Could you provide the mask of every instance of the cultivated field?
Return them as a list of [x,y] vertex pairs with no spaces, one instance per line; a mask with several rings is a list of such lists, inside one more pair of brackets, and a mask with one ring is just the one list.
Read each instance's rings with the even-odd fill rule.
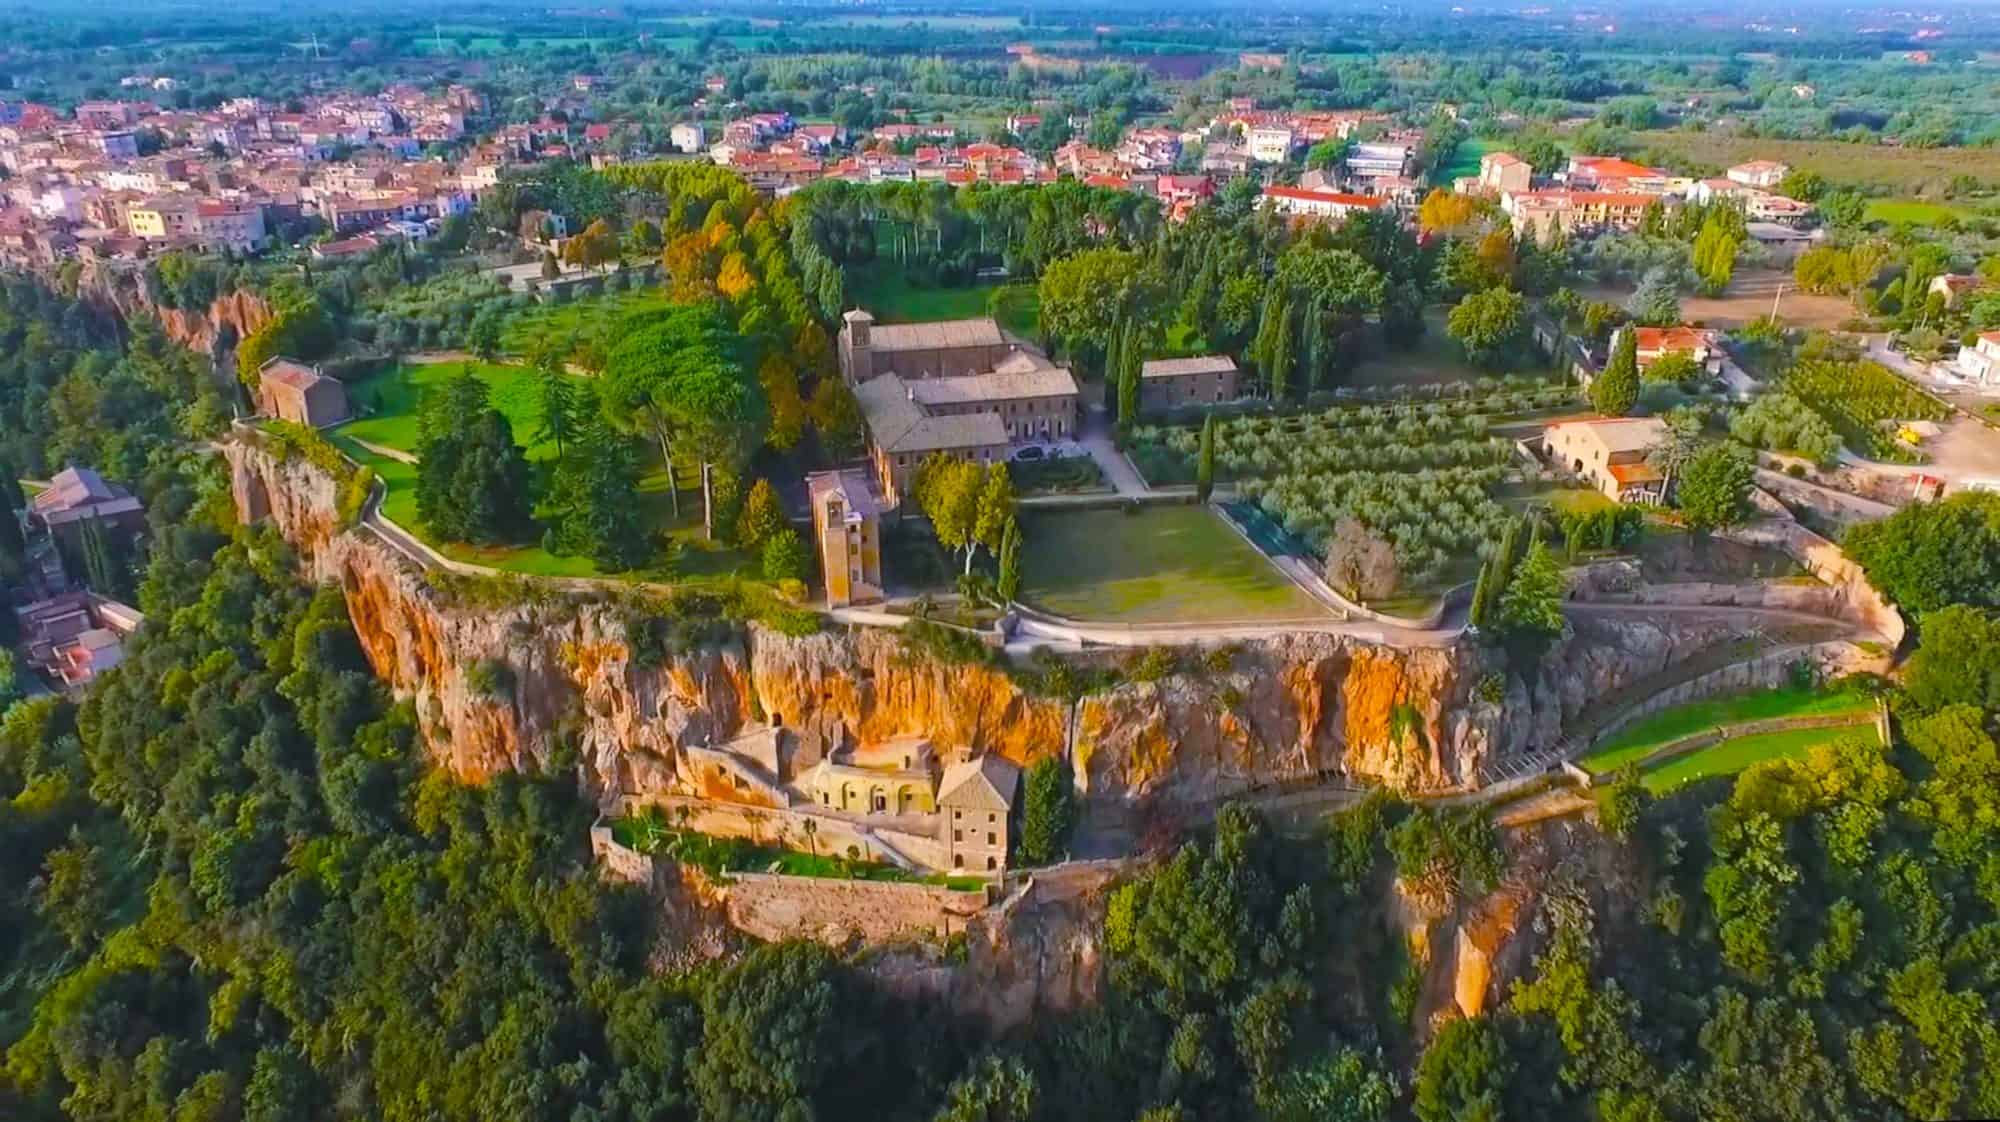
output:
[[1657,130],[1637,133],[1637,142],[1719,170],[1754,159],[1771,159],[1786,163],[1795,169],[1817,172],[1830,182],[1845,185],[1883,185],[1905,194],[1935,193],[1955,175],[1967,174],[1989,183],[2000,184],[2000,148],[1892,148],[1824,140],[1793,140],[1739,137],[1718,133]]

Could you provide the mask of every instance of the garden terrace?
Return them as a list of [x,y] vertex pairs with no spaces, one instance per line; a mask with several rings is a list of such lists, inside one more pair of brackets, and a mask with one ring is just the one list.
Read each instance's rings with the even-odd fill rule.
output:
[[1136,623],[1192,623],[1255,620],[1299,619],[1326,615],[1322,608],[1205,506],[1140,507],[1129,511],[1022,511],[1022,532],[1031,545],[1022,555],[1022,599],[1031,606],[1074,619]]
[[1859,736],[1874,744],[1880,744],[1879,732],[1872,720],[1859,716],[1853,724],[1831,727],[1795,729],[1733,737],[1712,745],[1659,761],[1641,770],[1641,783],[1654,795],[1664,795],[1688,784],[1711,778],[1734,775],[1755,764],[1775,759],[1801,757],[1814,748],[1843,738]]
[[770,873],[793,876],[941,885],[955,891],[979,891],[988,884],[979,877],[915,874],[885,862],[867,861],[830,853],[817,854],[761,844],[743,838],[719,837],[669,827],[656,811],[613,820],[610,825],[615,842],[647,856],[664,856],[686,865],[698,867],[717,879],[726,879],[731,872]]
[[1767,720],[1853,715],[1857,722],[1869,718],[1874,702],[1858,690],[1785,687],[1689,703],[1667,709],[1632,724],[1612,736],[1577,762],[1579,766],[1595,775],[1609,775],[1628,765],[1640,764],[1652,754],[1678,740],[1720,727]]

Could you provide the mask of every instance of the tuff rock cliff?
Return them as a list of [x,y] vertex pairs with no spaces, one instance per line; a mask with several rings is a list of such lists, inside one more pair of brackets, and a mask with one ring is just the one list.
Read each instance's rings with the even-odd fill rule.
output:
[[[794,638],[752,624],[727,640],[641,666],[627,638],[631,597],[561,592],[474,601],[431,577],[369,529],[340,526],[335,480],[298,459],[283,462],[240,440],[226,446],[239,513],[247,520],[269,519],[298,552],[308,577],[340,585],[368,661],[397,692],[413,698],[431,752],[463,779],[547,766],[563,744],[573,748],[586,785],[603,795],[664,790],[680,746],[718,742],[761,720],[792,729],[807,763],[838,745],[919,733],[946,749],[965,745],[1022,763],[1067,750],[1091,805],[1206,804],[1249,786],[1335,775],[1421,792],[1462,787],[1486,764],[1554,743],[1564,718],[1582,705],[1736,633],[1727,622],[1632,617],[1579,623],[1575,637],[1554,647],[1533,674],[1508,676],[1496,702],[1498,656],[1470,645],[1399,649],[1343,635],[1296,634],[1236,646],[1226,658],[1150,682],[1129,682],[1075,704],[1031,694],[1001,668],[944,662],[910,652],[893,631],[854,627]],[[474,688],[468,678],[501,682],[491,694]],[[480,663],[507,673],[468,675]]]
[[274,313],[262,298],[244,289],[217,296],[205,309],[164,308],[154,302],[140,277],[133,272],[92,265],[79,276],[78,291],[85,299],[129,322],[135,317],[157,319],[169,340],[219,361],[232,351],[239,340],[266,325]]

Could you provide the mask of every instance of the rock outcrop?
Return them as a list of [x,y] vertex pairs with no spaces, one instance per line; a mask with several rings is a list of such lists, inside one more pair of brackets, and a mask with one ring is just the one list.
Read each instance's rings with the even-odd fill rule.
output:
[[238,341],[267,324],[274,313],[264,299],[244,289],[219,295],[205,308],[163,308],[153,301],[137,273],[94,266],[85,270],[79,280],[79,294],[128,321],[136,317],[156,319],[169,340],[219,361],[235,348]]
[[[472,597],[435,579],[367,529],[341,526],[336,482],[300,459],[280,462],[255,444],[237,441],[226,447],[238,509],[245,518],[267,518],[297,550],[308,577],[340,585],[370,665],[398,693],[413,698],[430,750],[453,773],[472,781],[506,769],[539,769],[571,749],[587,786],[603,795],[652,793],[668,786],[680,746],[717,743],[760,721],[791,729],[806,763],[838,746],[909,734],[929,736],[944,750],[967,746],[1021,763],[1068,751],[1084,795],[1098,805],[1207,804],[1247,788],[1341,776],[1423,793],[1465,787],[1494,762],[1556,742],[1564,718],[1586,703],[1738,632],[1726,619],[1627,619],[1585,622],[1530,675],[1503,675],[1500,655],[1473,645],[1400,648],[1343,635],[1295,634],[1182,657],[1180,671],[1090,695],[1075,704],[1030,692],[1002,667],[945,661],[909,650],[894,631],[859,627],[795,638],[751,624],[722,641],[648,661],[637,656],[627,633],[645,605],[616,591],[585,595],[545,586],[530,594]],[[504,674],[468,673],[481,663]]]

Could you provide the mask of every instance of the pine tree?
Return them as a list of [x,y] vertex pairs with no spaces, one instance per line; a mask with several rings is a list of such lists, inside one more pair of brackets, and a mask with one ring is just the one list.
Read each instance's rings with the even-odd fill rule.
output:
[[1010,517],[1004,529],[999,557],[999,570],[996,588],[999,599],[1003,604],[1012,602],[1017,596],[1019,589],[1019,556],[1022,544],[1021,533],[1016,519]]
[[1215,417],[1211,414],[1204,418],[1200,439],[1196,476],[1196,486],[1198,501],[1206,503],[1212,495],[1215,464]]

